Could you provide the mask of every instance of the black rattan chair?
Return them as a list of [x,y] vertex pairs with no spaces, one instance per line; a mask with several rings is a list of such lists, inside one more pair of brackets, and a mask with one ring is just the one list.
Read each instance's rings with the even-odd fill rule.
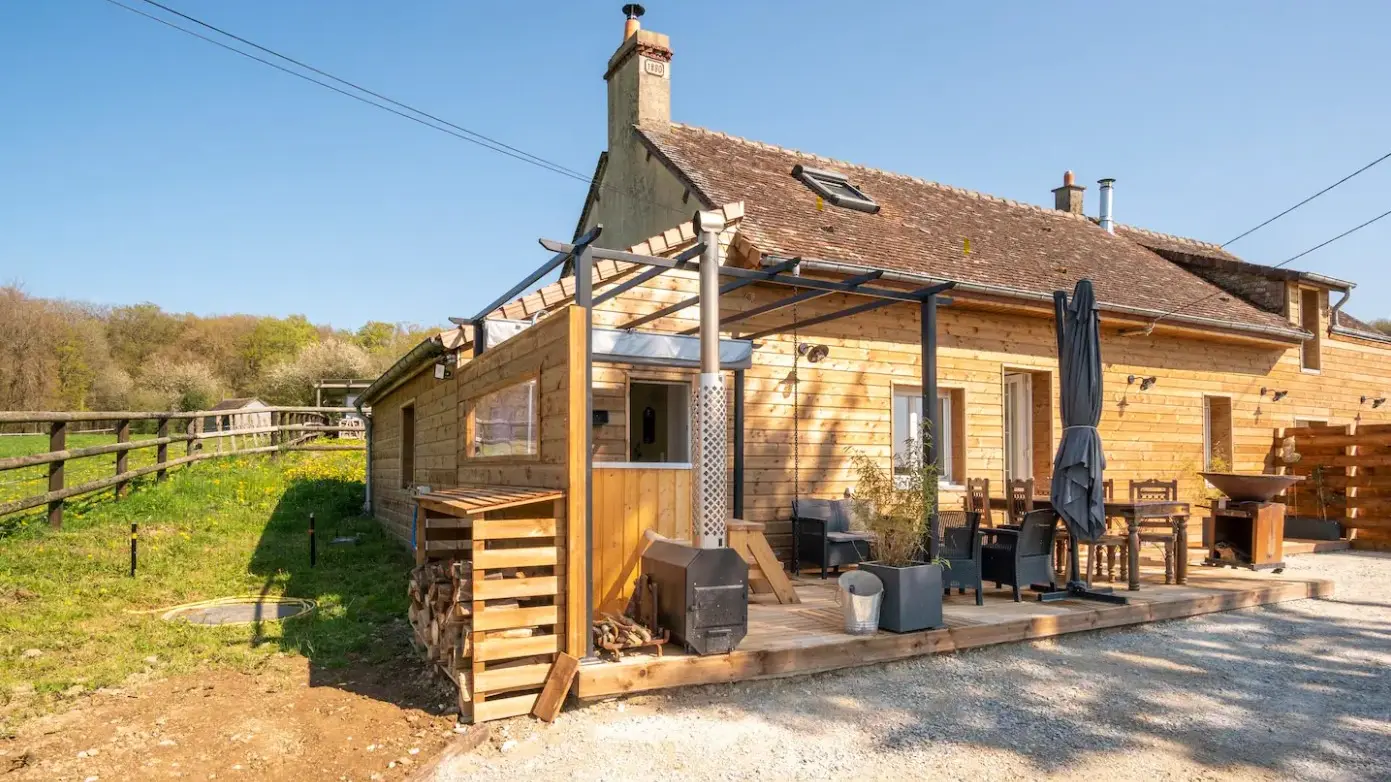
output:
[[1034,584],[1045,584],[1054,590],[1056,581],[1052,562],[1053,541],[1057,526],[1056,512],[1050,507],[1031,511],[1024,515],[1019,529],[997,528],[986,531],[994,540],[981,546],[981,576],[983,580],[996,582],[997,589],[1008,583],[1012,588],[1014,601],[1021,602],[1021,587]]
[[962,595],[967,588],[974,589],[978,606],[983,604],[981,569],[982,541],[980,533],[981,514],[974,511],[940,511],[939,516],[942,533],[942,544],[939,550],[940,557],[946,561],[943,577],[944,593],[949,594],[954,585]]
[[792,573],[799,573],[803,562],[819,565],[822,579],[826,578],[828,570],[838,571],[841,566],[868,561],[871,557],[870,544],[873,537],[868,533],[850,531],[850,500],[794,499],[792,516],[793,538]]

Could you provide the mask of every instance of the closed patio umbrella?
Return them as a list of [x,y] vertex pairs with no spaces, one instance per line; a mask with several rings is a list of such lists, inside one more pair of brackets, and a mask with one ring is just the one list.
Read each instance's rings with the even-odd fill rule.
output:
[[1107,532],[1103,480],[1105,458],[1098,429],[1103,401],[1103,387],[1098,314],[1091,280],[1083,279],[1076,284],[1070,303],[1064,291],[1054,293],[1060,372],[1060,410],[1064,428],[1054,462],[1050,495],[1052,504],[1065,523],[1070,534],[1068,585],[1066,591],[1041,594],[1040,599],[1076,597],[1123,603],[1125,598],[1110,594],[1108,590],[1090,590],[1079,577],[1078,541],[1095,541]]

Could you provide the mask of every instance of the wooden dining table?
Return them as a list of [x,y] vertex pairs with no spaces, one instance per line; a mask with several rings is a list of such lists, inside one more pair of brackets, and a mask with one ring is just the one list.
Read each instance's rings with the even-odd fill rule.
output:
[[[1190,503],[1175,501],[1105,501],[1106,518],[1120,518],[1126,521],[1128,539],[1128,591],[1140,590],[1139,568],[1140,525],[1142,521],[1156,519],[1168,519],[1172,524],[1175,537],[1174,568],[1174,582],[1181,585],[1187,583],[1187,554],[1188,538],[1187,527],[1191,512]],[[990,504],[992,510],[1008,510],[1008,500],[1002,497],[991,497]],[[1047,495],[1036,495],[1031,499],[1035,508],[1051,506],[1051,497]]]

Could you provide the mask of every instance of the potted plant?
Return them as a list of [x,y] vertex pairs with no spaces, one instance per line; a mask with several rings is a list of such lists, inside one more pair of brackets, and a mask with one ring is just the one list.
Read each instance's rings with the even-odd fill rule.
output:
[[943,626],[942,560],[927,561],[923,546],[930,528],[928,513],[935,510],[938,490],[938,469],[936,464],[923,464],[920,447],[909,447],[908,452],[915,455],[899,461],[892,473],[860,451],[853,452],[852,459],[857,475],[854,509],[860,524],[875,537],[874,548],[876,560],[860,564],[860,568],[876,576],[884,583],[884,597],[880,612],[879,627],[894,632],[909,632]]

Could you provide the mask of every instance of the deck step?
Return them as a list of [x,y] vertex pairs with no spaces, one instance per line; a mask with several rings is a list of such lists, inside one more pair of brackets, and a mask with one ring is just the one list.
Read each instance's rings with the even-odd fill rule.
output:
[[1351,549],[1351,542],[1346,540],[1284,539],[1283,544],[1283,552],[1285,556],[1305,554],[1345,551]]

